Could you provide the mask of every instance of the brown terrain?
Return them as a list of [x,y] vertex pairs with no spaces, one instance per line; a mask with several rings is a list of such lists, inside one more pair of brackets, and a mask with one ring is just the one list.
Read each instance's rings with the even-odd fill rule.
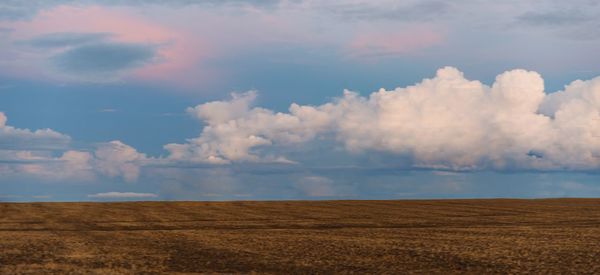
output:
[[0,274],[41,273],[99,274],[162,273],[270,273],[274,274],[389,273],[600,273],[600,199],[560,199],[526,200],[491,199],[485,200],[346,201],[215,202],[145,202],[109,203],[0,203]]

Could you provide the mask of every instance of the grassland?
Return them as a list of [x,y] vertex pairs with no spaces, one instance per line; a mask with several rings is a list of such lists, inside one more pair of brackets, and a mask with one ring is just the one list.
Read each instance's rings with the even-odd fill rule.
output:
[[133,273],[271,273],[279,274],[302,273],[521,273],[600,273],[600,199],[553,199],[549,200],[435,200],[409,201],[292,201],[270,202],[146,202],[124,203],[0,203],[0,274],[41,273],[106,274]]

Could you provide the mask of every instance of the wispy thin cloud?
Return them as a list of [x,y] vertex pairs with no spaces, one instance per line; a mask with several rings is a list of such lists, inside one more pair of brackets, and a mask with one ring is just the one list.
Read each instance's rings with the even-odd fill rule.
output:
[[157,198],[158,196],[157,194],[151,193],[145,193],[125,192],[104,192],[106,193],[101,193],[91,194],[87,195],[88,198],[101,199],[127,199],[148,198]]
[[53,57],[54,64],[61,70],[68,73],[92,77],[101,76],[109,76],[124,70],[130,69],[142,66],[152,61],[155,56],[155,46],[142,44],[130,43],[99,43],[95,44],[87,44],[67,50]]
[[582,23],[592,20],[594,17],[583,12],[576,10],[556,10],[558,11],[542,12],[527,12],[517,17],[517,20],[523,23],[536,26],[555,26],[570,25]]
[[20,43],[24,43],[31,46],[41,48],[57,48],[74,46],[78,46],[83,44],[96,43],[107,40],[114,34],[108,33],[87,33],[65,32],[57,32],[55,33],[49,33],[37,36],[25,41],[20,41]]

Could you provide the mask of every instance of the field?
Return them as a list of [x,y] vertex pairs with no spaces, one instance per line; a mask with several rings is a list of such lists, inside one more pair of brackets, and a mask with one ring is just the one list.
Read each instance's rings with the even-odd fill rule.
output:
[[271,273],[280,274],[301,273],[306,274],[327,273],[509,273],[600,273],[600,199],[492,200],[345,201],[218,202],[144,202],[122,203],[0,203],[0,274],[39,273],[105,274],[136,273]]

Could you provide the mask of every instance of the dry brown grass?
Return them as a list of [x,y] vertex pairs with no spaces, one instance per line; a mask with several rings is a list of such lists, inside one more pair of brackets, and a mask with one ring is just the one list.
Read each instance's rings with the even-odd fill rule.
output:
[[146,273],[343,273],[600,273],[600,199],[554,199],[550,200],[453,200],[393,201],[309,201],[253,202],[147,202],[125,203],[54,203],[0,204],[0,274],[29,273],[117,274]]

